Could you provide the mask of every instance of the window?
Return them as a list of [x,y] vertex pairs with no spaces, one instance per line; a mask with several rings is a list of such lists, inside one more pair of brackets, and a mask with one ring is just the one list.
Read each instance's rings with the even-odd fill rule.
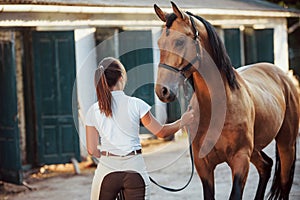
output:
[[274,29],[255,29],[248,27],[242,30],[237,28],[233,29],[223,29],[224,37],[224,43],[228,54],[234,67],[237,68],[243,65],[259,62],[269,62],[274,63]]
[[245,60],[245,64],[249,64],[259,62],[269,62],[273,63],[274,61],[274,55],[273,50],[274,52],[273,35],[273,29],[261,29],[257,30],[250,28],[246,28],[244,31],[244,44]]
[[227,52],[229,56],[234,67],[237,68],[241,66],[241,45],[240,30],[238,29],[224,29],[224,41]]

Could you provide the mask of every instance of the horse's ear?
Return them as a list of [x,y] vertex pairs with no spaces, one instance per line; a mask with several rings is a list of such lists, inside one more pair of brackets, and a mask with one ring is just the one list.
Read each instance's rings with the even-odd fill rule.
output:
[[154,9],[158,17],[164,22],[166,22],[166,16],[167,14],[160,9],[162,8],[159,8],[155,3],[154,5]]
[[177,17],[183,20],[186,20],[188,16],[187,15],[186,13],[181,11],[174,2],[171,1],[172,6],[173,10],[173,11]]

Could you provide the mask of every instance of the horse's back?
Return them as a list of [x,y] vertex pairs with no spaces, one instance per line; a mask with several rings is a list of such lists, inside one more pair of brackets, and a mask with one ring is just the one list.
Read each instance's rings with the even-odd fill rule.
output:
[[299,99],[297,89],[287,74],[275,65],[268,63],[259,63],[243,67],[237,70],[247,86],[251,97],[253,100],[255,108],[255,123],[254,127],[255,135],[255,148],[260,149],[264,148],[277,134],[281,128],[284,120],[297,120],[290,126],[296,126],[296,122],[299,118]]
[[242,67],[237,70],[242,78],[247,82],[247,84],[253,92],[263,93],[275,95],[280,95],[278,98],[282,97],[280,94],[284,96],[292,94],[296,98],[298,99],[298,93],[296,87],[293,83],[291,79],[289,78],[288,74],[275,65],[270,63],[259,63],[255,64]]
[[257,80],[255,76],[257,76],[259,77],[259,81],[261,81],[260,79],[264,76],[264,78],[269,79],[273,79],[273,80],[280,77],[280,80],[278,79],[277,81],[281,81],[282,79],[282,77],[287,77],[287,75],[285,72],[275,65],[270,63],[257,63],[255,64],[248,65],[238,68],[237,70],[242,77],[247,80],[251,82],[253,82],[250,80]]

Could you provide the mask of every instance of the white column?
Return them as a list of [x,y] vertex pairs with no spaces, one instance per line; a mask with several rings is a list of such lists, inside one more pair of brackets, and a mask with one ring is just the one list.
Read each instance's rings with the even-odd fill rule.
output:
[[114,34],[114,50],[115,56],[114,54],[115,58],[119,58],[119,33],[118,29],[115,29]]
[[289,70],[289,62],[288,47],[288,43],[287,24],[286,19],[278,19],[278,23],[277,24],[274,28],[274,64],[281,68],[282,70],[287,71]]
[[96,97],[94,83],[94,73],[97,66],[96,54],[94,34],[96,30],[95,28],[88,28],[84,29],[77,29],[74,31],[75,39],[76,70],[77,93],[78,111],[78,125],[77,129],[80,139],[81,156],[87,156],[86,144],[85,129],[85,115],[90,106],[96,101]]

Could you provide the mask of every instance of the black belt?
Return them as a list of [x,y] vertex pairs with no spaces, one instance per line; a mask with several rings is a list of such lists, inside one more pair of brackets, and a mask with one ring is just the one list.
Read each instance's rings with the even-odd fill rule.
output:
[[106,156],[112,156],[123,157],[133,155],[141,154],[142,152],[142,151],[140,148],[139,150],[135,150],[125,155],[118,155],[105,151],[101,151],[101,155]]

